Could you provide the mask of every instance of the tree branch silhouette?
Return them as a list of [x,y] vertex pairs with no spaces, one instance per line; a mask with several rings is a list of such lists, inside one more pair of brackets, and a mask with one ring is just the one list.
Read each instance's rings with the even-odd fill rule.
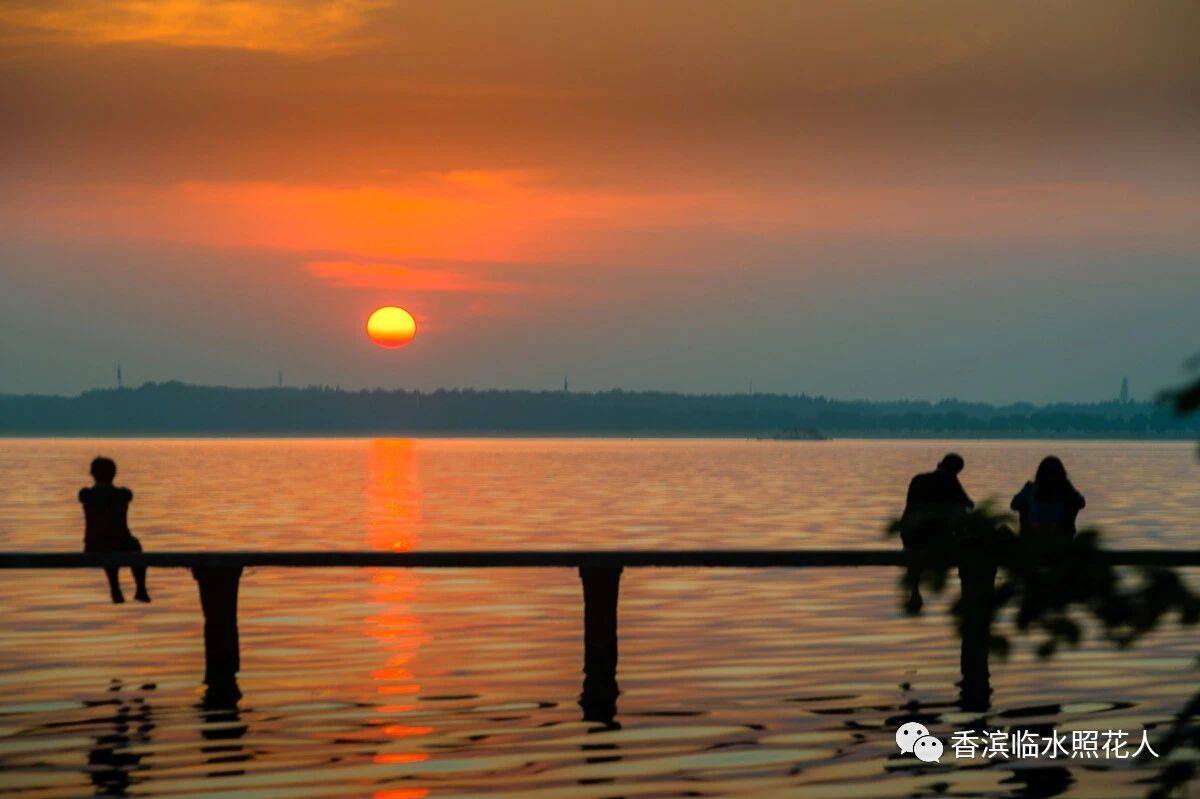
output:
[[[1115,569],[1105,558],[1100,530],[1087,528],[1068,540],[1046,541],[1014,534],[1012,516],[997,511],[992,500],[972,510],[939,519],[927,546],[915,556],[902,582],[907,587],[914,579],[934,594],[946,591],[951,571],[956,565],[969,583],[969,564],[983,562],[996,569],[996,590],[982,594],[991,605],[983,611],[989,627],[988,650],[1003,659],[1012,651],[1012,638],[1038,635],[1037,656],[1049,660],[1064,647],[1077,647],[1090,621],[1116,647],[1127,650],[1172,618],[1187,628],[1200,621],[1200,598],[1174,568],[1143,567],[1132,570]],[[1172,724],[1157,746],[1164,766],[1151,781],[1148,799],[1165,799],[1200,773],[1200,722],[1200,695],[1199,691],[1176,713]],[[1200,381],[1196,381],[1159,397],[1182,415],[1200,411]],[[960,637],[969,628],[971,614],[980,614],[978,590],[970,602],[964,589],[950,608]],[[903,529],[899,518],[888,524],[887,533],[895,536]],[[902,597],[901,608],[914,615],[921,612],[905,605]],[[1189,365],[1200,369],[1199,355]]]

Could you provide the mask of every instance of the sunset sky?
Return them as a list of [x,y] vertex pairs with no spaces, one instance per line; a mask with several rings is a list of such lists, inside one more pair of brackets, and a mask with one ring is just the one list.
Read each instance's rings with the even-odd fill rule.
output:
[[[1139,399],[1179,381],[1181,363],[1200,348],[1200,9],[1196,3],[1010,2],[473,2],[137,0],[6,1],[0,12],[0,392],[70,392],[111,383],[119,359],[128,383],[169,379],[237,385],[322,383],[354,387],[555,387],[569,369],[573,387],[710,391],[801,391],[841,397],[1085,400],[1113,397],[1127,374]],[[394,352],[373,346],[362,330],[368,314],[381,305],[401,305],[417,316],[419,336]]]

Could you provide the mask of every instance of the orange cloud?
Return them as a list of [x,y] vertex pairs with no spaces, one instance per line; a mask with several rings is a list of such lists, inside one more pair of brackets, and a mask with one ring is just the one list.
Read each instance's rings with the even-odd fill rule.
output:
[[1198,199],[1194,190],[1142,187],[1116,183],[1044,183],[1001,185],[942,185],[739,187],[675,193],[553,184],[537,173],[483,170],[432,174],[401,182],[349,186],[266,182],[185,182],[166,187],[95,185],[68,187],[33,183],[11,186],[0,198],[0,233],[80,238],[180,242],[215,247],[296,252],[315,276],[341,285],[368,288],[412,287],[429,292],[511,293],[516,288],[452,266],[449,274],[411,263],[603,265],[691,269],[716,266],[710,243],[725,234],[744,245],[758,237],[778,253],[813,235],[888,235],[968,239],[1006,237],[1062,241],[1144,235],[1168,236],[1188,228]]
[[380,263],[364,263],[349,261],[315,261],[308,264],[308,271],[317,277],[339,287],[371,289],[394,289],[412,293],[447,293],[500,294],[525,293],[528,289],[514,283],[476,278],[456,271],[437,269],[423,269],[394,264]]
[[8,28],[0,34],[1,42],[42,41],[88,44],[154,43],[168,46],[230,48],[300,55],[324,54],[344,50],[359,42],[368,12],[391,4],[386,0],[148,0],[69,0],[49,3],[8,2],[0,10],[0,24]]
[[461,171],[429,175],[403,182],[353,186],[256,182],[184,182],[168,187],[93,185],[69,188],[28,184],[32,197],[19,190],[0,205],[33,228],[103,238],[179,241],[220,247],[261,248],[295,252],[333,252],[353,254],[366,261],[395,262],[428,259],[473,262],[523,262],[557,260],[570,253],[578,254],[586,239],[629,225],[681,224],[712,201],[699,196],[560,188],[541,183],[533,173],[510,171]]

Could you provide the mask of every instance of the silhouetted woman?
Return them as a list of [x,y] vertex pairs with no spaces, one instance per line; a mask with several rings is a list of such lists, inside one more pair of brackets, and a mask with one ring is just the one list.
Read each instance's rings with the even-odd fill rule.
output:
[[1058,457],[1048,456],[1039,464],[1034,481],[1028,482],[1012,500],[1009,506],[1019,514],[1021,536],[1034,536],[1045,542],[1070,540],[1076,532],[1076,516],[1085,506],[1085,499],[1075,488],[1070,481],[1064,466]]
[[[127,521],[128,507],[134,497],[128,488],[115,486],[116,463],[109,458],[97,457],[91,463],[90,471],[95,483],[80,490],[78,497],[83,506],[85,518],[84,552],[139,552],[143,549],[139,541],[130,532]],[[141,602],[151,602],[146,586],[146,568],[134,566],[133,570],[136,586],[135,599]],[[118,567],[107,567],[105,571],[108,579],[112,601],[119,604],[125,601],[118,579]]]

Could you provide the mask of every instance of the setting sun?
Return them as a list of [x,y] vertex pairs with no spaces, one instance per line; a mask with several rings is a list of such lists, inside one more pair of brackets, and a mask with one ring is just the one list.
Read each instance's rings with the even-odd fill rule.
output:
[[399,348],[411,342],[416,333],[416,323],[414,317],[404,309],[394,306],[384,306],[372,313],[367,322],[366,329],[368,335],[373,342],[383,347],[390,348]]

